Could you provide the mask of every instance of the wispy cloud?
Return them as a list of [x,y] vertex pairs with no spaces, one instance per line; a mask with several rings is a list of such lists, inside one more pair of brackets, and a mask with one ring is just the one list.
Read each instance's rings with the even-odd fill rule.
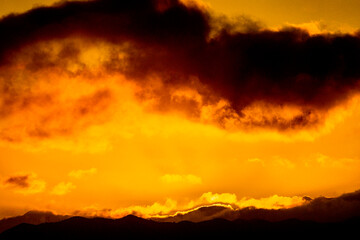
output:
[[98,168],[91,168],[89,169],[84,169],[74,170],[70,172],[69,172],[68,176],[71,177],[79,179],[84,177],[96,174],[98,170],[96,169]]
[[265,162],[263,160],[259,158],[251,158],[247,160],[249,163],[257,163],[264,167],[265,166]]
[[70,192],[77,187],[72,183],[70,182],[61,182],[58,184],[52,189],[51,194],[56,195],[64,195]]
[[6,178],[3,182],[3,186],[7,187],[13,190],[14,192],[23,194],[27,195],[28,194],[32,194],[39,193],[44,191],[46,186],[46,182],[38,178],[36,174],[34,173],[27,173],[25,174],[19,174]]
[[284,209],[302,205],[306,200],[301,197],[296,196],[292,197],[288,197],[275,195],[263,198],[255,199],[257,198],[246,198],[238,199],[235,193],[216,193],[208,192],[203,194],[199,197],[185,203],[180,203],[177,201],[169,198],[163,203],[158,202],[148,205],[138,205],[117,209],[103,209],[96,206],[91,206],[82,210],[77,211],[75,214],[89,216],[99,216],[116,218],[125,216],[129,214],[134,214],[145,218],[152,217],[160,217],[173,216],[180,213],[181,214],[187,213],[198,209],[204,206],[223,206],[233,210],[251,207],[262,209]]

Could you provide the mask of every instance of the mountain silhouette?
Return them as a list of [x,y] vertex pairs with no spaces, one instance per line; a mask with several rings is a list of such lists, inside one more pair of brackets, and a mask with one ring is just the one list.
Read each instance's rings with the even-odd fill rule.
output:
[[72,217],[68,215],[56,215],[51,212],[41,211],[29,211],[23,215],[9,218],[7,218],[0,220],[0,233],[19,224],[24,223],[33,224],[35,225],[43,223],[54,222],[58,222],[66,219]]
[[360,190],[346,194],[333,198],[320,197],[313,199],[307,198],[307,203],[296,207],[285,209],[261,209],[251,208],[235,209],[224,206],[207,206],[199,207],[186,213],[160,218],[145,219],[132,215],[117,219],[99,218],[101,217],[91,218],[55,215],[50,212],[31,211],[21,216],[0,220],[0,239],[20,239],[24,238],[39,239],[183,239],[191,237],[202,239],[206,238],[213,239],[265,237],[273,236],[279,238],[306,238],[315,236],[320,238],[336,236],[340,238],[347,236],[355,236],[360,228]]
[[140,218],[131,215],[120,219],[90,218],[74,217],[55,223],[44,223],[37,225],[23,223],[17,226],[7,230],[0,234],[0,239],[23,239],[27,238],[34,239],[184,239],[188,238],[209,239],[241,239],[251,237],[304,238],[312,237],[332,237],[336,236],[340,238],[351,236],[355,236],[360,226],[360,218],[353,218],[338,222],[323,222],[305,221],[294,219],[290,219],[283,221],[273,222],[262,220],[248,220],[238,219],[233,221],[229,221],[224,219],[215,219],[196,223],[194,222],[184,221],[176,223],[164,222],[158,222]]

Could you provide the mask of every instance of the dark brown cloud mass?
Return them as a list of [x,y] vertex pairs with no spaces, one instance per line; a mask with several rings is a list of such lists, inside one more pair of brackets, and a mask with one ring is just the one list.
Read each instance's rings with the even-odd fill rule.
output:
[[8,185],[14,186],[15,187],[24,188],[28,188],[30,186],[29,181],[29,175],[22,175],[18,176],[13,176],[6,179],[4,183]]
[[[166,104],[174,100],[167,93],[169,88],[202,86],[197,89],[203,97],[203,105],[209,104],[222,98],[229,102],[229,109],[216,120],[221,124],[223,119],[235,114],[240,120],[244,115],[244,108],[258,102],[264,102],[278,107],[293,106],[300,108],[300,112],[289,119],[276,115],[247,120],[245,124],[282,130],[307,127],[322,121],[317,113],[326,111],[358,92],[360,72],[360,35],[337,34],[309,35],[306,31],[294,28],[290,28],[274,31],[259,28],[255,23],[244,21],[237,24],[249,26],[240,32],[236,32],[230,23],[195,5],[186,5],[176,0],[146,0],[130,1],[98,0],[96,1],[63,2],[50,7],[37,8],[23,14],[7,16],[0,20],[0,68],[4,69],[11,64],[17,53],[23,48],[39,42],[77,37],[98,41],[103,41],[122,47],[126,59],[114,49],[110,58],[103,63],[107,72],[119,72],[136,81],[145,89],[140,98],[146,94],[148,76],[156,76],[162,79],[164,86],[161,93],[155,92],[159,99],[159,108],[164,110],[179,106],[190,111],[192,115],[197,115],[196,102],[188,101]],[[67,46],[57,55],[58,61],[51,60],[45,51],[37,51],[32,55],[28,70],[33,71],[49,67],[53,64],[63,64],[66,59],[76,59],[80,51],[75,47]],[[2,93],[10,92],[9,83],[2,85]],[[194,84],[193,78],[198,79],[198,83]],[[12,97],[6,101],[12,102]]]

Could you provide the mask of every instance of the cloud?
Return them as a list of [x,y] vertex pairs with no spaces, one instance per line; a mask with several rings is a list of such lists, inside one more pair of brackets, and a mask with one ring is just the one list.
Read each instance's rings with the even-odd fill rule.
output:
[[276,195],[260,199],[248,198],[243,198],[239,200],[235,194],[231,193],[216,193],[208,192],[203,194],[199,197],[190,201],[181,203],[175,200],[169,198],[163,203],[157,202],[147,205],[137,205],[116,209],[104,209],[97,206],[91,206],[75,212],[74,215],[91,216],[98,216],[116,218],[122,217],[131,214],[146,218],[150,218],[155,217],[164,218],[172,216],[182,215],[196,211],[204,207],[217,207],[229,209],[233,211],[245,208],[274,209],[283,209],[298,206],[306,202],[306,200],[300,197],[295,196],[293,197],[285,197]]
[[234,219],[241,217],[243,219],[252,219],[259,218],[271,221],[279,221],[287,219],[293,219],[317,221],[323,222],[340,221],[353,217],[358,217],[360,214],[359,195],[359,191],[355,191],[355,192],[344,194],[340,196],[332,198],[320,197],[313,199],[306,197],[302,198],[306,201],[303,204],[289,208],[284,209],[282,208],[276,210],[244,208],[236,211],[227,216]]
[[335,158],[325,155],[321,153],[317,153],[307,158],[304,162],[304,166],[309,167],[334,168],[333,169],[351,168],[351,164],[353,164],[357,161],[356,159],[348,158]]
[[[50,7],[35,8],[25,13],[6,16],[0,20],[0,35],[5,37],[0,39],[0,112],[3,122],[0,126],[1,140],[12,143],[42,141],[50,139],[72,137],[109,121],[120,104],[128,104],[115,89],[125,86],[124,82],[132,85],[132,92],[137,99],[131,99],[147,111],[162,113],[180,112],[193,121],[212,124],[230,131],[249,130],[256,128],[274,129],[278,131],[288,131],[311,128],[323,124],[330,110],[359,93],[360,65],[360,36],[356,34],[325,34],[311,35],[307,31],[294,27],[287,27],[276,31],[263,28],[245,18],[240,18],[235,22],[214,15],[207,8],[179,1],[148,0],[134,1],[97,0],[62,2]],[[125,81],[117,81],[120,77]]]
[[295,164],[289,160],[285,158],[278,156],[274,156],[273,159],[273,164],[274,166],[285,167],[291,169],[295,168]]
[[191,184],[200,184],[202,183],[202,179],[200,177],[190,174],[186,175],[172,174],[166,174],[162,176],[161,177],[161,181],[168,184],[180,183]]
[[297,196],[291,197],[287,197],[283,196],[273,195],[273,196],[265,198],[256,199],[252,198],[242,198],[239,202],[238,200],[237,205],[240,208],[252,207],[262,209],[280,209],[289,208],[301,205],[307,200],[302,197]]
[[258,158],[251,158],[247,160],[248,162],[253,163],[257,163],[264,167],[265,165],[265,163],[262,159]]
[[203,194],[198,198],[186,203],[181,203],[171,199],[167,199],[164,203],[157,202],[147,205],[135,205],[116,209],[102,208],[97,205],[92,205],[70,213],[74,216],[99,217],[118,218],[131,214],[146,218],[150,218],[158,221],[169,222],[192,221],[197,222],[209,220],[217,218],[222,218],[233,221],[237,219],[248,220],[257,219],[255,220],[280,221],[290,219],[307,220],[321,222],[325,222],[342,221],[360,215],[360,191],[355,191],[331,198],[319,197],[313,199],[307,196],[302,197],[296,196],[290,197],[275,195],[262,198],[254,198],[246,197],[238,199],[236,195],[231,193],[214,193],[208,192]]
[[200,222],[217,218],[223,218],[229,220],[234,220],[238,219],[247,220],[266,220],[271,222],[292,219],[321,222],[330,222],[343,221],[360,215],[360,192],[359,190],[331,198],[323,197],[318,197],[313,199],[307,196],[301,197],[297,196],[289,197],[275,195],[263,198],[254,198],[246,197],[238,199],[236,195],[231,193],[214,193],[208,192],[203,194],[198,198],[186,203],[181,203],[171,199],[167,199],[164,203],[157,202],[147,205],[137,205],[115,209],[102,208],[96,205],[89,206],[76,211],[71,214],[76,216],[97,217],[95,216],[114,218],[119,218],[131,214],[146,218],[151,218],[157,221],[173,222],[186,221]]
[[51,192],[51,194],[56,195],[64,195],[70,192],[77,187],[72,183],[70,182],[61,182],[55,186],[54,187]]
[[178,207],[177,201],[171,199],[167,199],[163,204],[156,202],[150,205],[137,205],[116,209],[105,209],[95,205],[87,207],[83,209],[75,211],[73,214],[83,216],[98,216],[105,217],[118,218],[123,217],[127,215],[132,214],[143,217],[149,217],[158,214],[164,214],[169,212]]
[[257,158],[251,158],[247,160],[250,163],[256,163],[262,166],[263,167],[268,166],[266,167],[272,166],[276,168],[281,167],[287,168],[290,169],[294,169],[296,165],[291,161],[286,158],[278,156],[272,156],[269,160],[268,158],[265,162],[263,159]]
[[299,24],[290,23],[286,23],[286,27],[290,27],[302,29],[308,31],[311,35],[315,35],[324,34],[322,35],[329,34],[335,34],[340,32],[345,33],[356,33],[357,29],[349,25],[337,23],[334,22],[329,24],[330,23],[326,23],[323,21],[309,21],[311,22],[297,23]]
[[25,176],[17,176],[9,177],[5,182],[5,184],[9,184],[17,187],[24,188],[28,188],[29,186],[28,180],[29,176],[27,175],[23,175]]
[[266,209],[272,209],[289,208],[300,205],[304,203],[304,198],[296,196],[290,197],[281,196],[275,195],[258,199],[245,197],[239,200],[235,194],[227,193],[222,193],[220,194],[216,193],[208,192],[201,195],[199,199],[192,204],[196,205],[200,205],[198,206],[217,203],[221,203],[228,204],[236,208],[241,208],[252,207]]
[[162,221],[176,222],[183,221],[193,221],[197,222],[217,218],[223,218],[229,220],[237,220],[235,219],[249,220],[258,219],[270,221],[281,221],[289,219],[307,220],[319,222],[324,222],[343,221],[350,218],[360,216],[359,191],[345,194],[332,198],[320,197],[313,199],[306,196],[302,198],[298,197],[285,197],[276,195],[266,198],[259,199],[243,198],[238,203],[237,208],[234,208],[234,205],[229,206],[223,205],[205,205],[191,209],[187,211],[180,211],[170,215],[156,216],[155,220]]
[[93,175],[97,173],[97,169],[95,168],[89,168],[91,169],[81,170],[82,169],[78,170],[74,170],[68,173],[70,174],[67,174],[71,177],[80,179],[81,178],[91,175]]
[[216,193],[209,192],[202,194],[201,197],[200,197],[197,204],[205,204],[218,203],[222,203],[235,204],[237,201],[237,197],[235,194],[227,193],[222,193],[220,194]]
[[181,203],[171,199],[167,199],[164,203],[156,202],[149,205],[137,205],[116,209],[106,209],[93,205],[73,213],[74,215],[89,216],[97,216],[115,218],[119,218],[131,214],[146,218],[151,218],[160,221],[178,222],[181,221],[193,221],[197,222],[217,218],[222,218],[230,220],[243,219],[243,220],[260,219],[270,221],[280,221],[288,219],[294,219],[316,221],[321,222],[342,221],[360,215],[360,192],[356,191],[331,198],[319,197],[313,199],[307,196],[302,197],[298,196],[283,196],[275,195],[267,197],[259,198],[244,197],[240,199],[234,193],[214,193],[210,192],[204,193],[199,197],[188,202]]
[[3,181],[3,186],[7,187],[8,188],[13,189],[14,192],[24,194],[24,195],[33,194],[39,193],[44,191],[46,186],[46,182],[40,179],[38,179],[36,174],[34,173],[28,173],[26,174],[21,174],[8,177],[8,178]]

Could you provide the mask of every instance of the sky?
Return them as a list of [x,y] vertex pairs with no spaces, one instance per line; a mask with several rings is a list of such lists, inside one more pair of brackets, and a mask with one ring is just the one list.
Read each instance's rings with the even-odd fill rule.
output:
[[0,218],[22,214],[30,210],[46,210],[61,214],[119,217],[132,213],[146,217],[159,216],[210,204],[230,204],[240,207],[252,206],[270,209],[287,208],[304,204],[303,196],[314,198],[321,196],[332,197],[359,190],[360,178],[359,122],[360,114],[359,77],[360,71],[359,1],[216,1],[142,1],[138,3],[117,3],[111,0],[86,2],[63,2],[24,0],[12,1],[0,0],[0,34],[7,37],[0,40]]

